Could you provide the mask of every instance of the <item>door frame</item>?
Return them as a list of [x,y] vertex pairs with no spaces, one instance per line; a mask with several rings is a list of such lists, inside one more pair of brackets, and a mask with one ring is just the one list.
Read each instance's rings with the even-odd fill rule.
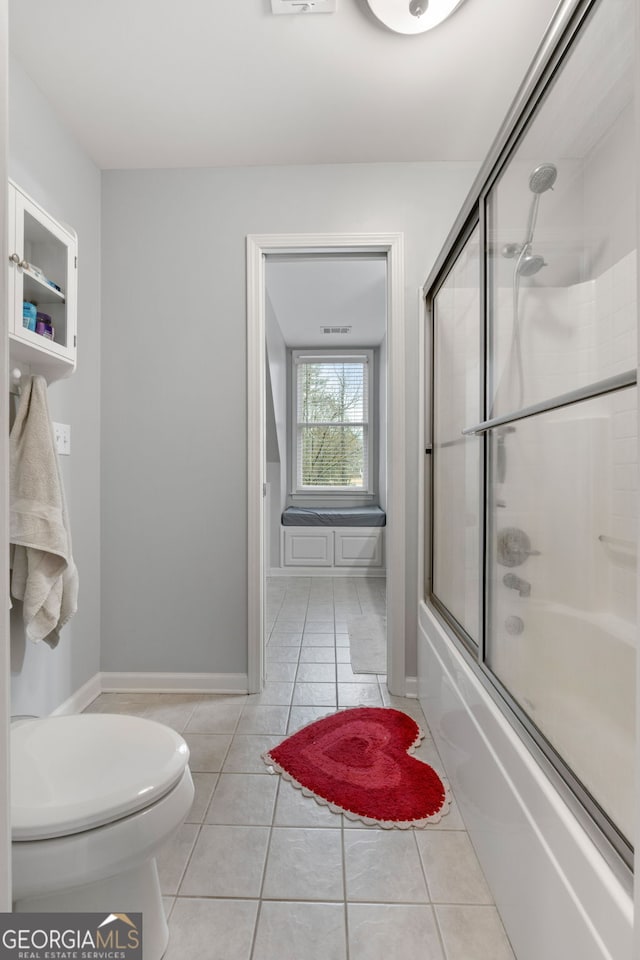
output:
[[0,365],[0,421],[2,425],[0,440],[0,471],[3,481],[0,485],[0,540],[2,547],[0,554],[0,582],[2,586],[0,593],[0,912],[11,911],[11,850],[9,741],[10,737],[10,688],[9,565],[9,402],[8,273],[7,189],[8,175],[8,0],[0,0],[0,181],[3,185],[0,197],[0,261],[3,265],[0,275],[0,337],[2,361]]
[[386,534],[387,604],[387,685],[392,694],[404,697],[406,690],[405,647],[406,484],[404,283],[404,246],[403,233],[323,234],[253,234],[246,237],[247,275],[247,396],[248,556],[248,687],[250,694],[262,690],[264,671],[264,561],[265,408],[266,319],[265,258],[268,254],[339,253],[385,253],[387,266],[387,514],[389,523]]

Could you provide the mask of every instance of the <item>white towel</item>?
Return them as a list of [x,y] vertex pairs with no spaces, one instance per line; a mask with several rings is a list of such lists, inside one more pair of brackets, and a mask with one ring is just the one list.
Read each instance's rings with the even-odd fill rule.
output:
[[15,545],[13,549],[11,587],[12,596],[23,601],[23,619],[27,637],[33,641],[43,640],[54,648],[58,643],[60,630],[77,610],[78,574],[72,557],[71,538],[63,487],[48,408],[46,379],[36,375],[24,385],[10,439],[10,542]]

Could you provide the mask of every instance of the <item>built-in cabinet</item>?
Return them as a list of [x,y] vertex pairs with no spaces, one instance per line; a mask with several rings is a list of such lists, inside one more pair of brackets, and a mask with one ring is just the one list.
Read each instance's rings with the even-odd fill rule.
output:
[[349,528],[343,527],[302,527],[282,526],[282,554],[284,567],[330,567],[373,568],[380,572],[383,564],[383,528],[379,527],[364,528],[360,527]]
[[[42,374],[50,382],[70,375],[76,367],[77,335],[77,239],[74,232],[54,219],[14,183],[9,181],[8,195],[9,309],[9,331],[11,364],[34,374]],[[38,316],[36,329],[31,329],[23,316],[24,302],[34,304]]]

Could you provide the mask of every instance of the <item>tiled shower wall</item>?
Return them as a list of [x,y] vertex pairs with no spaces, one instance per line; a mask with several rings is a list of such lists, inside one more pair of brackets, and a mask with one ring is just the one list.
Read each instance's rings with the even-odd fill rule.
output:
[[[608,438],[607,464],[601,535],[610,539],[600,541],[603,554],[607,561],[606,574],[609,608],[624,620],[636,621],[636,559],[635,548],[638,530],[637,400],[635,389],[626,389],[613,395],[612,402],[614,411]],[[637,254],[635,249],[594,279],[568,288],[569,310],[581,319],[580,328],[583,355],[588,359],[587,371],[594,381],[625,372],[637,366]]]
[[[629,623],[636,621],[635,546],[638,522],[637,497],[638,488],[636,390],[629,387],[610,396],[614,416],[609,416],[610,407],[603,402],[601,415],[589,407],[590,425],[582,422],[582,406],[568,406],[553,416],[555,438],[547,433],[550,424],[540,421],[539,445],[557,444],[556,458],[582,459],[592,464],[591,485],[567,494],[572,498],[565,505],[548,503],[549,514],[569,517],[575,498],[582,497],[596,528],[597,544],[589,538],[574,559],[576,570],[576,589],[564,602],[586,611],[605,611]],[[535,280],[522,283],[519,300],[524,376],[524,406],[635,368],[637,364],[637,302],[636,287],[637,257],[635,249],[594,279],[565,287],[542,287]],[[516,378],[509,368],[515,364],[511,348],[513,305],[512,289],[505,285],[499,291],[496,313],[496,382],[509,385],[512,395],[506,406],[517,409]],[[510,482],[520,487],[528,481],[512,465]],[[508,517],[503,513],[501,521],[525,522],[522,517]],[[554,570],[545,564],[547,575],[553,580]],[[585,531],[573,531],[577,541]]]

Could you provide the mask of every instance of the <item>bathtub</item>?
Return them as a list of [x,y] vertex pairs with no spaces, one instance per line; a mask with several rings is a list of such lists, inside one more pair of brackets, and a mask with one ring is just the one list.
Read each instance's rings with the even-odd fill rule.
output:
[[635,690],[636,650],[633,624],[612,615],[593,613],[587,614],[562,605],[542,604],[528,599],[521,605],[524,633],[501,640],[500,655],[491,663],[508,689],[586,787],[633,844],[635,809]]
[[[633,960],[633,881],[627,870],[607,860],[576,814],[573,800],[554,775],[535,759],[535,747],[527,747],[427,605],[419,604],[418,651],[418,694],[463,816],[518,960],[563,960],[568,957],[583,960]],[[521,658],[519,669],[535,671],[530,686],[532,704],[542,688],[541,655],[558,657],[558,663],[568,667],[580,638],[585,636],[584,626],[577,622],[567,626],[566,651],[539,651],[536,665]],[[604,625],[595,621],[588,625],[589,645],[594,646]],[[631,661],[632,646],[620,640],[620,653]],[[541,620],[535,627],[544,627],[544,610],[531,612]],[[599,719],[605,724],[617,722],[613,716]],[[568,624],[573,615],[565,611]]]

